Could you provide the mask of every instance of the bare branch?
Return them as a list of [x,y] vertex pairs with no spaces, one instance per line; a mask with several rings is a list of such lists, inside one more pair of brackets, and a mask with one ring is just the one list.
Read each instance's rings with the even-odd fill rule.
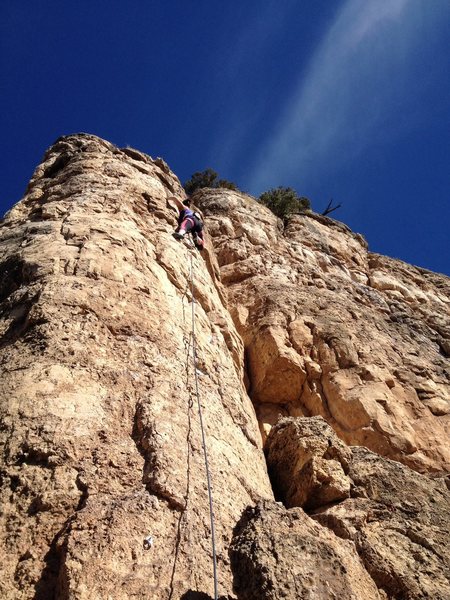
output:
[[333,199],[334,198],[331,198],[325,210],[321,213],[323,217],[324,216],[325,216],[336,210],[342,206],[341,204],[335,205],[337,206],[332,207]]

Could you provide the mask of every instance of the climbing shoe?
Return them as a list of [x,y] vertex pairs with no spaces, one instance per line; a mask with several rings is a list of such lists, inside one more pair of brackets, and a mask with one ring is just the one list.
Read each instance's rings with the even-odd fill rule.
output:
[[195,233],[193,235],[193,239],[195,247],[199,250],[203,250],[204,246],[203,240]]
[[181,232],[175,232],[172,234],[175,239],[183,239],[184,235],[185,237],[185,232],[183,231],[179,231]]

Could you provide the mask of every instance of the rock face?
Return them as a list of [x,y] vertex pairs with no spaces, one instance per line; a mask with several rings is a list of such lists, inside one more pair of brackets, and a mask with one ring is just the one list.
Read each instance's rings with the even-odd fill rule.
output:
[[227,286],[231,313],[245,346],[250,395],[256,407],[264,437],[280,416],[323,416],[346,444],[361,445],[422,472],[449,470],[450,454],[448,435],[450,416],[450,282],[448,278],[367,251],[366,241],[342,224],[315,214],[294,216],[285,230],[273,214],[244,195],[221,190],[199,191],[194,197],[207,215],[208,229],[213,239],[223,281]]
[[[197,378],[212,483],[219,597],[223,599],[276,598],[444,598],[446,571],[437,569],[448,557],[442,541],[448,510],[433,514],[430,505],[443,506],[443,481],[419,474],[448,471],[450,302],[449,279],[368,252],[364,240],[337,222],[313,214],[293,218],[285,230],[273,214],[239,192],[203,189],[193,199],[206,218],[208,248],[201,254],[170,236],[177,219],[166,198],[185,196],[178,180],[164,162],[128,148],[122,150],[94,136],[81,134],[59,138],[36,169],[24,197],[0,223],[0,541],[0,597],[10,599],[162,598],[167,600],[213,598],[213,573],[209,505],[194,372]],[[419,498],[409,512],[392,514],[386,506],[396,476],[395,507],[414,494]],[[423,561],[423,579],[412,576],[421,556]]]
[[[181,194],[180,185],[162,161],[117,148],[92,136],[74,136],[57,141],[35,173],[24,199],[4,218],[0,254],[2,300],[1,377],[0,381],[3,454],[1,539],[7,554],[2,557],[1,598],[9,598],[86,598],[177,598],[190,589],[212,592],[211,543],[203,455],[197,414],[192,365],[190,259],[194,272],[197,352],[201,360],[198,369],[215,502],[220,589],[232,589],[227,549],[231,533],[245,506],[272,495],[252,405],[241,382],[242,345],[223,303],[223,290],[214,275],[215,265],[171,238],[176,216],[165,204],[168,194]],[[142,541],[151,534],[154,546],[146,551]]]
[[313,521],[301,508],[288,511],[274,503],[266,502],[246,511],[237,527],[231,550],[231,555],[235,576],[235,583],[239,598],[246,600],[260,599],[265,600],[310,598],[319,599],[338,598],[343,600],[363,598],[369,600],[382,598],[374,582],[365,570],[362,564],[355,556],[354,546],[351,542],[340,540],[333,534]]
[[[272,428],[266,445],[269,471],[277,484],[278,497],[288,506],[308,507],[312,498],[316,508],[310,515],[317,522],[329,528],[341,539],[352,541],[367,570],[379,588],[387,593],[389,598],[431,598],[445,600],[450,590],[450,551],[448,543],[448,526],[450,522],[450,500],[444,479],[431,479],[415,472],[400,463],[385,459],[361,447],[341,447],[342,443],[321,417],[306,418],[283,418]],[[291,553],[295,546],[288,536],[286,543]],[[264,535],[271,535],[271,527],[263,527]]]
[[350,479],[347,475],[352,452],[337,436],[321,417],[301,418],[294,419],[283,417],[271,430],[265,446],[270,477],[277,496],[280,496],[287,507],[298,506],[309,509],[345,499],[350,496]]
[[448,490],[442,479],[431,480],[396,462],[382,459],[364,448],[352,448],[352,458],[349,476],[352,481],[351,497],[336,505],[318,510],[312,517],[335,532],[341,538],[353,541],[366,568],[379,588],[384,589],[390,598],[403,598],[407,599],[428,598],[444,600],[450,596],[450,551],[448,542],[450,515],[450,504]]

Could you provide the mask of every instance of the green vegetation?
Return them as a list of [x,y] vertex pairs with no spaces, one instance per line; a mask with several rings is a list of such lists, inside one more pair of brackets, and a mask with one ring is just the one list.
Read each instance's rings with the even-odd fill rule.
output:
[[184,187],[186,193],[190,195],[198,189],[205,188],[224,188],[234,190],[238,190],[236,184],[227,180],[218,178],[218,174],[213,169],[209,168],[201,172],[195,172],[188,181],[185,182]]
[[265,192],[259,197],[259,201],[285,222],[288,220],[291,215],[298,214],[310,209],[311,205],[309,199],[305,197],[299,197],[296,191],[292,188],[288,188],[279,186],[281,187],[271,189]]

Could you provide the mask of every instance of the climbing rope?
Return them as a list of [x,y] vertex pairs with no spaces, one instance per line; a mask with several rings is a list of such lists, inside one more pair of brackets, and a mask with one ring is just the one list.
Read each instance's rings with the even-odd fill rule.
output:
[[197,352],[195,326],[195,306],[194,283],[193,254],[191,250],[190,255],[190,272],[191,294],[191,313],[192,323],[191,327],[192,349],[193,364],[195,387],[195,393],[197,400],[198,410],[202,439],[208,493],[210,518],[211,536],[212,545],[213,567],[214,589],[214,600],[218,600],[217,567],[215,540],[215,532],[213,506],[213,500],[206,442],[203,420],[199,389],[197,366]]

